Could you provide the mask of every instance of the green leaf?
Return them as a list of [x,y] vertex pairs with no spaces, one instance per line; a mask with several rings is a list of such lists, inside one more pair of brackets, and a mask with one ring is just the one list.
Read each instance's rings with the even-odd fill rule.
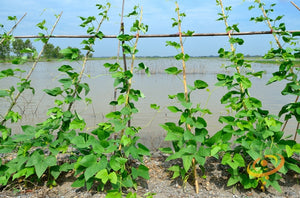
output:
[[242,156],[238,153],[236,153],[233,158],[233,161],[237,163],[239,167],[245,167],[245,162]]
[[172,112],[174,113],[181,112],[183,111],[175,106],[169,106],[167,108]]
[[181,47],[179,43],[172,41],[166,41],[166,46],[171,46],[177,49],[179,49]]
[[91,154],[89,155],[85,155],[79,163],[81,165],[85,167],[89,167],[97,163],[97,157],[95,155]]
[[85,128],[86,124],[84,120],[76,118],[77,119],[72,120],[72,123],[71,121],[69,129],[80,129],[81,131]]
[[209,86],[208,85],[206,82],[205,82],[201,80],[196,80],[194,83],[195,88],[200,89],[204,89]]
[[293,37],[298,36],[300,36],[300,32],[293,32],[292,35]]
[[106,196],[104,197],[107,198],[122,198],[122,193],[120,192],[108,192]]
[[187,32],[183,32],[183,34],[188,36],[192,36],[195,31],[192,31],[188,30]]
[[183,157],[182,155],[183,165],[185,170],[187,173],[190,168],[192,163],[193,156],[191,155],[184,155]]
[[129,192],[126,196],[126,198],[137,198],[137,195],[135,191],[135,193],[131,192]]
[[137,169],[133,167],[132,168],[132,178],[135,179],[140,176],[141,177],[147,180],[151,179],[150,178],[149,173],[149,168],[147,168],[147,167],[143,165],[139,165],[139,167]]
[[187,54],[179,53],[181,54],[177,54],[175,57],[176,60],[183,60],[185,61],[189,60],[190,56]]
[[169,147],[165,148],[159,148],[160,151],[164,153],[170,154],[173,153],[173,150]]
[[86,143],[87,142],[83,139],[85,138],[81,136],[77,136],[73,138],[72,137],[71,142],[72,144],[76,145],[76,147],[80,148],[84,148],[88,146]]
[[81,176],[77,178],[77,180],[70,186],[77,188],[84,187],[85,185],[85,180],[82,174]]
[[170,67],[166,69],[165,68],[165,72],[168,74],[177,75],[181,73],[182,71],[183,70],[178,70],[178,68],[176,67]]
[[227,184],[227,186],[231,186],[235,184],[240,181],[239,177],[237,176],[235,176],[237,177],[231,176],[228,181]]
[[173,179],[178,178],[176,177],[180,176],[181,169],[179,165],[175,165],[167,169],[170,171],[173,171],[174,172],[172,178]]
[[99,171],[95,176],[95,178],[101,179],[104,185],[105,184],[106,184],[109,179],[109,178],[108,174],[107,169],[103,169]]
[[112,184],[117,184],[118,178],[117,179],[117,174],[115,172],[111,172],[108,176],[108,178]]
[[223,123],[232,124],[234,123],[235,119],[234,117],[230,116],[220,116],[219,121],[219,122],[223,124]]
[[140,155],[146,155],[150,156],[150,150],[144,145],[140,143],[138,143],[137,146],[138,146],[138,150]]
[[101,170],[101,167],[99,163],[95,163],[93,164],[87,168],[85,172],[84,171],[84,176],[86,181],[90,179],[92,177],[99,171]]
[[159,108],[161,107],[156,104],[150,104],[150,108],[157,110],[161,109]]
[[48,164],[44,159],[44,154],[42,154],[37,151],[35,151],[31,156],[27,163],[26,167],[32,166],[33,165],[35,167],[36,173],[39,179],[41,177],[46,170],[48,166]]
[[10,95],[8,90],[0,90],[0,97],[5,97]]
[[300,173],[300,169],[298,165],[296,164],[291,163],[287,162],[285,162],[285,166],[290,170],[292,170],[298,173]]
[[55,87],[57,88],[50,89],[46,89],[42,90],[45,91],[48,95],[52,96],[56,96],[62,94],[63,92],[60,87]]
[[118,36],[117,39],[121,41],[129,41],[133,39],[134,37],[130,35],[126,34],[122,34]]
[[131,143],[131,138],[125,135],[124,134],[121,138],[121,145],[122,143],[125,147],[126,146]]
[[119,162],[117,157],[116,156],[112,156],[109,163],[111,167],[114,171],[119,171],[117,170],[121,169],[121,163]]
[[96,33],[95,36],[101,40],[104,36],[103,32],[100,31]]

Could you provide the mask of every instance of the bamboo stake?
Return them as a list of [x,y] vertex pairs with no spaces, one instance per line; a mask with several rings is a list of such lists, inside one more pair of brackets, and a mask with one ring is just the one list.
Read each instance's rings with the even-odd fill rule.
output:
[[[239,35],[241,36],[246,35],[244,36],[251,35],[267,35],[275,33],[280,33],[280,31],[252,31],[250,32],[235,32],[230,34],[233,35]],[[228,36],[228,33],[221,32],[223,33],[195,33],[191,35],[192,36],[182,34],[182,37],[204,37],[223,36]],[[151,34],[139,35],[139,38],[155,38],[174,37],[179,37],[179,34],[177,33],[173,34]],[[91,38],[94,36],[90,35],[49,35],[50,38]],[[23,39],[28,38],[42,38],[41,36],[37,35],[25,35],[23,36],[14,36],[14,38],[19,38]],[[119,36],[117,35],[104,35],[103,38],[107,38],[109,39],[116,38]],[[289,31],[285,31],[291,33],[297,32],[300,32],[300,30],[291,30]],[[136,37],[136,35],[131,35],[132,37]]]
[[[126,72],[127,67],[126,62],[126,57],[124,53],[124,49],[123,47],[124,41],[121,42],[119,39],[118,44],[117,62],[119,63],[119,60],[120,48],[122,44],[122,50],[123,66],[123,67]],[[124,14],[125,0],[123,0],[122,3],[121,19],[120,24],[120,33],[123,34],[124,34],[124,21],[123,23]],[[117,94],[117,88],[114,88],[114,99],[116,102]],[[116,111],[116,106],[113,106],[113,111]],[[114,137],[115,141],[117,138],[117,134],[115,134]],[[121,132],[121,137],[124,132],[124,128]],[[119,150],[121,150],[121,143],[119,146]],[[130,125],[129,123],[128,125]]]
[[[261,5],[260,8],[263,14],[266,19],[267,24],[271,31],[272,32],[273,32],[273,28],[270,22],[270,20],[268,20],[268,17],[263,6]],[[281,45],[279,40],[277,36],[275,35],[277,34],[273,34],[275,40],[278,46],[278,47],[282,49],[282,45]],[[259,0],[258,1],[258,3],[261,4],[261,1]]]
[[[124,34],[124,25],[123,21],[124,13],[125,0],[123,0],[122,3],[121,19],[120,26],[120,33],[123,34]],[[118,44],[117,59],[117,63],[119,63],[120,52],[121,42],[119,39]],[[124,69],[126,66],[126,56],[124,56],[124,51],[122,47],[122,50],[123,54],[122,54],[124,65]],[[113,95],[114,101],[116,101],[117,95],[117,88],[114,88],[114,97]],[[113,111],[116,111],[116,106],[113,106]],[[122,45],[124,44],[122,41]],[[115,138],[116,140],[116,135]]]
[[[48,41],[50,37],[48,35],[47,40],[44,44],[41,51],[40,52],[37,58],[33,64],[33,65],[25,78],[25,81],[28,81],[31,76],[31,75],[35,69],[38,62],[41,57],[46,45],[47,45]],[[15,97],[12,101],[11,104],[6,113],[3,120],[1,121],[1,125],[5,125],[3,124],[7,121],[6,118],[9,113],[16,104],[16,103],[18,99],[21,95],[22,92],[19,91]],[[58,16],[56,21],[51,30],[50,35],[51,35],[56,27],[60,19],[63,12],[61,12]]]
[[[269,19],[268,18],[263,6],[261,6],[260,9],[262,10],[263,14],[266,19],[268,25],[271,31],[271,33],[273,29]],[[282,49],[282,45],[281,45],[279,40],[277,36],[275,35],[277,34],[273,34],[275,40],[279,48]],[[283,126],[282,130],[283,132],[289,120],[286,120]],[[298,95],[295,101],[295,103],[298,101],[299,97]],[[295,133],[295,137],[296,139],[297,132]],[[260,2],[262,1],[258,0],[258,3],[262,3]],[[292,72],[293,72],[292,68],[291,71]],[[299,126],[298,124],[298,126],[297,129]]]
[[[129,96],[132,83],[132,78],[130,78],[127,83],[128,83],[128,89],[126,94],[125,105],[129,105]],[[135,55],[133,52],[131,59],[131,65],[130,72],[133,73],[135,57]],[[133,50],[135,53],[135,51],[137,47],[139,36],[139,34],[140,30],[137,30],[136,39],[134,44],[134,48]],[[139,27],[141,24],[143,13],[143,9],[141,6],[141,12],[140,14]],[[127,125],[129,128],[131,124],[130,119],[127,124]],[[122,137],[124,133],[124,128],[121,132],[121,137]],[[120,151],[122,147],[122,146],[120,143],[119,148]],[[126,119],[126,116],[125,117]]]
[[[223,18],[224,18],[224,22],[227,30],[228,26],[229,27],[225,13],[224,8],[222,1],[223,0],[219,0],[222,12]],[[245,90],[242,84],[240,83],[239,82],[240,89],[242,93],[245,93]],[[231,51],[234,52],[235,52],[235,49],[233,44],[231,43],[230,42]],[[241,74],[240,69],[240,68],[241,67],[237,66],[235,67],[238,74]],[[234,35],[230,32],[231,31],[227,32],[229,39],[233,36],[230,35]],[[247,108],[245,104],[244,103],[243,101],[243,106],[246,111],[247,109]]]
[[297,132],[299,128],[300,124],[299,122],[298,122],[295,133],[294,137],[294,141],[296,141],[297,134],[299,134]]
[[[120,33],[123,34],[124,34],[124,27],[123,18],[124,12],[125,0],[123,0],[122,3],[121,19],[120,26]],[[117,60],[118,63],[119,61],[120,47],[121,43],[119,39],[118,45]]]
[[[179,37],[181,52],[183,55],[184,57],[185,55],[183,44],[183,40],[182,37],[183,37],[182,33],[181,24],[180,14],[179,7],[177,2],[175,2],[176,6],[177,15],[178,19],[178,25]],[[188,92],[186,78],[186,66],[185,59],[183,56],[182,63],[183,78],[184,92],[186,102],[190,101],[189,100],[188,96]],[[197,173],[196,161],[194,157],[192,160],[192,167],[194,178],[194,180],[195,190],[198,195],[199,192],[199,187]],[[191,131],[191,127],[188,123],[187,125],[187,129],[190,131]]]
[[292,1],[289,1],[297,8],[300,12],[300,8]]
[[[89,55],[91,51],[92,50],[88,50],[85,55],[81,70],[81,71],[78,77],[78,81],[76,82],[80,83],[84,72],[86,67],[86,65]],[[103,16],[96,30],[97,34],[98,33],[102,24],[105,19],[105,17]],[[74,103],[74,101],[70,103],[68,109],[70,111],[72,107],[72,106]],[[77,95],[77,91],[78,85],[75,89],[75,90],[72,96],[75,97],[76,93]],[[90,44],[89,47],[90,49],[92,46],[92,44]],[[93,37],[94,38],[96,38],[95,34]],[[108,7],[107,10],[109,9]]]
[[[18,21],[11,29],[7,34],[8,35],[10,35],[12,32],[23,19],[27,14],[26,12]],[[1,39],[0,44],[1,45],[5,39],[5,37]]]

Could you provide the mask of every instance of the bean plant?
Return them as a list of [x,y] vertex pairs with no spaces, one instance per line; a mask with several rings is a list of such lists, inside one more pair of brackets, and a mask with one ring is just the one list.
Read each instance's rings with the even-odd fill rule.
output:
[[[295,160],[291,159],[289,154],[286,150],[286,146],[294,146],[295,142],[283,138],[283,133],[281,129],[282,124],[277,116],[269,114],[269,111],[263,109],[262,104],[260,100],[251,96],[249,90],[252,85],[250,77],[261,77],[264,71],[253,72],[249,61],[245,60],[243,53],[236,53],[236,46],[244,43],[244,39],[231,37],[233,32],[239,32],[238,25],[236,24],[230,26],[228,23],[228,14],[231,10],[231,6],[225,8],[220,0],[216,2],[220,7],[222,11],[219,15],[219,20],[224,21],[228,35],[231,50],[227,51],[222,48],[219,51],[219,56],[230,60],[231,64],[226,67],[233,68],[237,71],[233,75],[219,74],[217,76],[218,81],[217,86],[227,87],[228,91],[221,99],[221,103],[235,112],[235,116],[221,116],[218,121],[225,124],[224,128],[215,134],[214,138],[221,142],[226,142],[230,144],[232,149],[228,149],[223,155],[222,164],[230,166],[229,171],[231,176],[226,185],[230,186],[240,182],[245,189],[252,188],[256,188],[260,183],[262,190],[271,185],[277,190],[281,191],[278,181],[281,177],[279,173],[285,174],[289,169],[299,172],[300,170],[297,165],[294,164]],[[255,171],[259,173],[263,173],[265,164],[260,164],[258,168],[253,169],[249,164],[258,159],[262,159],[266,156],[275,156],[277,155],[283,156],[285,159],[284,167],[277,172],[267,177],[256,177],[248,173]],[[270,160],[274,167],[278,166],[278,160]],[[228,140],[234,139],[232,143]]]
[[[60,86],[42,90],[50,97],[54,97],[54,106],[48,109],[47,114],[48,118],[42,122],[34,125],[23,125],[21,134],[12,135],[12,129],[7,126],[7,122],[15,123],[23,117],[14,108],[20,95],[26,90],[35,93],[30,78],[35,69],[44,48],[38,53],[30,49],[23,49],[22,53],[34,53],[34,63],[27,75],[23,77],[24,71],[20,69],[6,69],[0,71],[0,79],[18,78],[17,84],[0,90],[0,97],[9,103],[8,110],[1,115],[0,132],[0,154],[5,157],[0,159],[0,186],[9,186],[23,182],[26,187],[46,181],[47,186],[54,187],[59,176],[66,172],[72,173],[76,178],[73,187],[84,187],[88,190],[108,191],[107,197],[122,197],[127,190],[127,198],[136,197],[138,193],[128,192],[132,189],[137,190],[138,179],[149,180],[149,169],[144,163],[144,156],[150,156],[149,148],[138,142],[141,127],[132,125],[132,119],[137,112],[136,103],[144,96],[141,90],[134,89],[134,71],[142,71],[149,75],[149,68],[142,62],[136,64],[137,47],[140,34],[148,32],[148,26],[142,23],[143,9],[136,5],[126,17],[132,18],[133,22],[129,33],[125,33],[123,23],[121,33],[116,37],[122,43],[123,65],[118,62],[103,64],[114,80],[114,87],[119,96],[108,104],[115,108],[105,116],[106,120],[98,124],[92,131],[88,131],[85,121],[74,108],[74,104],[83,101],[91,103],[91,99],[87,97],[90,91],[89,84],[82,82],[89,55],[94,51],[93,47],[97,39],[101,40],[104,36],[100,29],[103,22],[109,19],[108,14],[111,5],[108,3],[104,5],[96,4],[100,20],[94,16],[80,17],[82,26],[90,37],[82,41],[83,48],[86,52],[79,72],[67,64],[59,66],[58,70],[63,77],[58,80]],[[233,33],[240,31],[237,24],[230,24],[228,20],[232,6],[224,6],[222,0],[215,0],[220,9],[218,21],[223,21],[228,35],[229,50],[222,48],[218,51],[219,56],[230,62],[225,68],[234,70],[233,74],[228,73],[220,73],[216,76],[218,81],[215,85],[228,90],[220,101],[227,108],[228,115],[220,116],[218,120],[223,126],[221,130],[210,136],[206,128],[207,123],[203,116],[212,113],[200,104],[194,104],[190,97],[196,92],[203,92],[209,85],[202,80],[195,80],[192,85],[187,85],[186,64],[190,57],[184,50],[183,36],[193,36],[193,31],[182,32],[182,23],[186,14],[180,11],[177,1],[175,10],[177,17],[172,19],[172,26],[178,28],[179,41],[167,41],[165,46],[171,46],[180,52],[174,58],[182,63],[182,68],[170,67],[164,71],[168,74],[177,76],[183,83],[183,92],[169,95],[169,99],[176,100],[177,104],[168,107],[169,111],[180,116],[177,122],[166,122],[160,126],[167,132],[165,141],[171,142],[172,147],[160,148],[161,151],[168,154],[166,161],[175,160],[176,164],[167,169],[173,172],[172,179],[180,177],[184,184],[188,181],[194,181],[196,194],[199,190],[197,169],[200,168],[205,179],[205,165],[207,157],[222,158],[221,163],[227,167],[230,175],[226,186],[240,185],[246,189],[259,187],[264,190],[271,186],[281,192],[278,180],[290,170],[300,173],[299,162],[293,159],[293,155],[300,152],[300,146],[295,140],[300,131],[299,84],[299,69],[294,62],[300,55],[300,51],[297,47],[299,32],[289,33],[286,29],[285,24],[280,22],[283,16],[271,17],[276,4],[267,5],[259,0],[255,0],[248,10],[259,8],[263,15],[252,17],[251,21],[266,23],[275,39],[276,45],[263,57],[267,59],[276,58],[281,64],[267,84],[283,81],[287,83],[281,93],[283,95],[295,95],[295,101],[284,105],[276,116],[264,109],[261,101],[251,95],[252,77],[261,78],[265,71],[254,71],[251,64],[237,48],[245,43],[242,38],[234,37]],[[44,20],[36,25],[42,32],[37,40],[42,42],[44,46],[47,44],[60,18],[61,13],[49,33]],[[284,136],[285,125],[292,117],[297,120],[296,132],[293,141]],[[67,60],[73,61],[79,59],[78,49],[67,48],[60,51]],[[0,45],[4,47],[14,40],[14,36],[4,32],[1,36]],[[267,176],[263,176],[268,165],[277,170]],[[12,64],[23,64],[26,58],[13,59]],[[17,17],[8,17],[9,20],[16,22]],[[130,68],[126,67],[126,56],[130,63]],[[151,107],[157,110],[160,107],[152,103]],[[153,193],[146,193],[144,197],[152,197]],[[280,117],[284,117],[284,124],[280,121]],[[0,29],[5,28],[0,23]]]
[[[10,181],[20,181],[24,180],[25,183],[39,183],[46,178],[47,185],[51,187],[56,185],[56,180],[62,172],[67,172],[73,169],[74,165],[68,160],[58,160],[63,154],[72,151],[71,142],[76,135],[78,129],[82,131],[85,126],[85,122],[76,111],[71,111],[71,106],[75,101],[82,100],[81,94],[84,90],[86,96],[90,90],[88,84],[80,82],[82,74],[77,72],[69,65],[62,65],[58,70],[67,76],[58,80],[62,86],[43,90],[50,96],[56,97],[55,102],[55,106],[49,109],[47,113],[49,118],[43,122],[33,126],[28,125],[22,126],[23,133],[14,135],[1,144],[1,149],[2,153],[16,152],[16,156],[10,161],[1,166],[1,185],[5,185]],[[73,51],[69,52],[63,49],[62,53],[68,58],[76,59],[78,56],[78,51]],[[24,81],[27,82],[36,65],[37,59]],[[45,20],[37,25],[37,26],[46,31]],[[47,44],[49,37],[41,35],[41,39],[43,43]],[[18,95],[15,96],[10,108],[15,104]],[[98,9],[107,10],[104,6],[98,4]],[[99,37],[98,31],[92,39]],[[24,89],[18,89],[20,95],[23,91]],[[82,132],[77,136],[84,136]],[[72,152],[67,155],[72,157]],[[75,154],[73,160],[77,160]],[[38,57],[39,58],[43,51],[41,51]],[[103,18],[107,17],[102,14]],[[3,120],[2,124],[7,121]]]
[[198,184],[197,167],[201,166],[202,170],[204,170],[204,166],[207,156],[214,155],[212,152],[210,147],[206,147],[205,145],[208,139],[208,132],[206,128],[207,124],[203,116],[208,113],[210,113],[210,111],[201,107],[200,104],[194,105],[191,100],[191,94],[197,90],[201,90],[207,88],[208,84],[201,80],[196,80],[193,85],[187,85],[186,78],[186,62],[189,58],[189,55],[184,52],[182,34],[191,36],[193,33],[192,31],[182,32],[181,28],[182,18],[185,17],[185,13],[180,12],[177,2],[175,11],[177,14],[177,19],[172,18],[173,22],[172,27],[178,27],[179,35],[179,42],[171,41],[167,41],[165,45],[174,47],[176,49],[180,49],[181,52],[175,56],[175,59],[182,61],[182,70],[175,67],[171,67],[165,70],[166,73],[177,76],[182,73],[182,77],[184,92],[173,95],[169,95],[169,98],[173,100],[177,100],[181,107],[175,106],[168,106],[168,109],[173,113],[180,113],[181,115],[178,123],[168,122],[162,125],[162,128],[167,131],[167,136],[165,137],[165,141],[171,141],[174,148],[163,148],[160,150],[171,155],[165,161],[179,159],[183,162],[183,167],[178,164],[173,166],[168,169],[174,173],[172,178],[174,179],[180,176],[184,183],[192,176],[195,186],[197,194],[199,190]]
[[[105,190],[109,188],[115,189],[107,196],[118,195],[125,188],[137,188],[136,178],[141,177],[145,179],[149,179],[148,169],[143,162],[143,156],[150,155],[149,149],[141,143],[137,143],[140,127],[133,126],[129,123],[133,115],[138,112],[133,101],[138,101],[143,95],[141,91],[132,88],[132,81],[134,70],[134,66],[135,54],[138,52],[137,47],[138,37],[140,31],[146,32],[148,27],[141,22],[142,16],[133,23],[131,31],[137,33],[135,42],[131,43],[133,37],[126,34],[119,35],[118,39],[125,42],[122,47],[124,48],[124,53],[131,55],[131,66],[130,70],[124,70],[119,63],[105,63],[104,67],[108,69],[111,76],[115,79],[114,86],[119,91],[119,95],[116,101],[111,101],[109,105],[117,106],[116,111],[110,112],[105,116],[109,121],[99,123],[97,128],[91,132],[92,135],[86,134],[76,137],[71,141],[77,149],[81,150],[83,155],[78,158],[74,166],[75,170],[75,175],[79,176],[72,186],[77,187],[87,186],[88,191],[97,180],[98,190]],[[147,73],[148,69],[143,63],[139,63],[137,70],[143,70]],[[138,7],[134,7],[134,11],[137,14]]]
[[[300,133],[299,129],[300,117],[299,111],[300,111],[299,105],[300,103],[298,102],[300,93],[299,92],[299,67],[296,66],[294,61],[300,57],[300,52],[298,48],[292,48],[297,44],[298,40],[297,38],[300,34],[299,32],[289,33],[287,31],[284,23],[279,23],[283,17],[281,14],[274,19],[269,16],[274,12],[274,8],[277,4],[271,4],[268,9],[265,8],[266,4],[258,0],[249,8],[250,10],[257,7],[262,11],[262,15],[257,17],[252,17],[251,20],[257,22],[265,22],[270,29],[273,34],[276,43],[275,47],[270,49],[268,53],[263,58],[270,59],[274,58],[279,59],[280,63],[279,70],[273,73],[273,77],[269,80],[268,84],[274,83],[278,81],[283,81],[287,82],[285,88],[281,92],[282,95],[291,95],[296,96],[295,102],[290,103],[283,106],[279,113],[280,117],[284,115],[285,122],[282,128],[283,132],[289,120],[293,117],[297,120],[298,123],[296,127],[296,131],[294,136],[294,140],[296,140],[297,133]],[[300,151],[296,147],[293,149],[288,146],[289,154],[291,156],[293,150],[298,152]]]

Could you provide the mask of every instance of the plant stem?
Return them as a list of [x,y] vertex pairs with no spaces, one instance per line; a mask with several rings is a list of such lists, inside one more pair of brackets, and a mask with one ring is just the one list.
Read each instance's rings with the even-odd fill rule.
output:
[[[179,8],[177,1],[176,3],[177,12],[178,18],[178,25],[179,37],[181,49],[182,54],[185,55],[184,51],[182,35],[181,24],[181,22]],[[182,62],[183,72],[183,78],[184,92],[186,101],[188,102],[188,93],[186,79],[186,66],[185,61],[183,56]]]
[[[11,34],[12,32],[23,19],[27,14],[26,12],[18,21],[11,29],[7,34],[7,36]],[[5,37],[3,37],[0,41],[0,46],[2,44],[5,39]]]
[[298,122],[297,126],[294,137],[294,141],[296,141],[296,138],[298,133],[297,132],[299,128],[300,124],[299,122]]
[[[120,26],[120,34],[124,34],[124,21],[123,23],[124,12],[125,0],[123,0],[122,3],[121,17]],[[117,63],[119,63],[120,49],[121,45],[121,41],[119,39],[118,44],[117,61]],[[122,54],[124,66],[124,70],[128,69],[126,67],[126,57],[124,53],[124,49],[122,47],[122,50],[123,54]],[[117,95],[117,90],[118,89],[114,88],[114,101],[116,101]],[[116,106],[113,106],[113,111],[116,111]],[[122,46],[124,43],[124,41],[122,41]],[[117,136],[115,134],[115,140]]]
[[[44,44],[41,51],[40,52],[37,58],[33,64],[33,65],[24,80],[27,81],[28,81],[31,76],[31,75],[35,69],[38,62],[41,57],[44,50],[49,40],[50,36],[53,32],[60,19],[63,12],[61,12],[58,16],[58,17],[56,21],[51,30],[50,35],[48,35],[47,40]],[[2,125],[7,121],[6,118],[9,113],[16,104],[18,99],[23,91],[19,91],[15,97],[13,99],[5,115],[3,120],[1,121],[1,125]]]
[[[223,0],[219,0],[222,12],[224,22],[227,30],[228,26],[229,27],[227,20],[227,18],[225,14],[224,7],[222,1]],[[246,93],[245,92],[245,90],[242,84],[240,83],[239,82],[240,89],[242,94]],[[230,46],[232,53],[235,53],[235,49],[233,44],[231,43],[230,42]],[[235,67],[238,74],[241,74],[240,69],[240,67],[236,65],[236,67]],[[231,39],[231,32],[229,31],[226,33],[228,34],[228,38]],[[247,109],[247,108],[245,104],[244,103],[243,101],[243,106],[246,111]]]
[[[273,28],[270,22],[270,20],[269,20],[264,8],[263,5],[262,5],[260,0],[258,0],[259,5],[260,3],[260,8],[265,18],[265,22],[266,21],[269,28],[270,28],[271,32],[273,32]],[[277,35],[273,33],[272,35],[273,35],[276,42],[278,46],[278,47],[282,49],[282,45],[281,45],[279,40],[277,36],[275,36]]]
[[[179,38],[180,42],[181,52],[183,55],[182,62],[183,80],[184,90],[185,98],[186,102],[189,102],[187,85],[186,78],[186,71],[185,54],[183,44],[182,34],[181,23],[179,7],[177,1],[176,3],[176,7],[178,19],[178,24]],[[197,194],[199,193],[199,187],[197,175],[197,172],[196,161],[194,157],[192,160],[192,168],[193,172],[195,189]],[[191,127],[188,123],[187,125],[187,129],[190,131],[191,131]]]
[[[92,50],[88,50],[85,55],[82,66],[81,71],[78,77],[77,83],[75,87],[75,90],[72,96],[73,97],[75,97],[77,93],[78,85],[81,81],[83,74],[85,70],[87,61],[90,53],[91,51]],[[102,24],[106,17],[104,16],[103,16],[96,30],[96,33],[98,33]],[[69,105],[68,110],[69,111],[71,110],[72,106],[74,103],[75,102],[71,102]],[[89,47],[90,49],[92,46],[92,44],[90,44]],[[96,36],[92,37],[95,38],[96,38]],[[108,6],[107,11],[109,8]]]
[[[137,46],[139,38],[139,29],[137,30],[136,39],[134,45],[133,54],[132,52],[131,59],[131,66],[130,71],[133,75],[134,64],[135,58],[135,53]],[[127,83],[128,83],[128,86],[125,101],[125,106],[128,106],[129,104],[129,96],[132,83],[132,78],[130,78]],[[143,12],[143,8],[141,6],[141,10],[139,22],[139,27],[141,24]],[[128,126],[129,128],[131,124],[130,119],[127,124]],[[124,128],[121,132],[121,137],[122,137],[124,133]],[[122,146],[120,143],[119,148],[120,151],[122,147]],[[125,114],[124,119],[128,117]],[[124,52],[123,55],[125,55]],[[124,51],[124,48],[123,49]]]
[[[267,22],[269,29],[270,27],[271,32],[273,32],[273,29],[269,19],[268,18],[263,6],[264,5],[262,5],[260,0],[258,0],[258,3],[261,5],[260,8],[265,18],[266,23]],[[280,49],[284,49],[283,48],[278,38],[274,32],[273,34],[274,38],[277,44]],[[290,119],[286,120],[283,126],[282,131],[284,131],[287,124],[289,120]],[[296,139],[297,134],[297,130],[299,127],[299,123],[298,123],[294,139]],[[295,100],[295,104],[298,101],[299,97],[298,95],[296,99]],[[297,8],[298,8],[295,4],[291,1],[292,4]],[[293,68],[292,69],[291,67],[290,72],[293,73]],[[298,85],[298,82],[297,83]]]

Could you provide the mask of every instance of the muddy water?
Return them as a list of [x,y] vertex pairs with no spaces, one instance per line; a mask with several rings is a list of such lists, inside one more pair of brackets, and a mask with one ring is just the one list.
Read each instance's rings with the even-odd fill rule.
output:
[[[141,90],[145,96],[136,105],[139,111],[134,117],[132,125],[143,127],[140,134],[142,142],[152,149],[162,146],[165,133],[159,125],[165,122],[177,122],[179,115],[169,112],[167,106],[172,105],[176,105],[176,101],[168,99],[168,95],[176,94],[178,92],[183,92],[183,85],[181,79],[175,76],[166,75],[163,70],[172,66],[176,66],[180,67],[180,62],[176,61],[171,58],[141,59],[136,60],[136,63],[142,62],[149,67],[152,74],[149,78],[146,74],[137,73],[133,79],[133,88]],[[62,77],[57,70],[58,67],[64,64],[70,65],[80,72],[81,62],[41,62],[37,66],[31,77],[32,85],[35,89],[35,96],[28,90],[21,96],[15,109],[22,115],[23,119],[16,124],[12,125],[13,129],[13,133],[20,133],[22,125],[28,124],[32,125],[41,122],[47,118],[47,110],[53,106],[54,98],[47,95],[41,90],[46,89],[50,89],[60,85],[57,81]],[[199,103],[203,107],[210,109],[213,114],[204,116],[208,123],[209,134],[213,134],[223,127],[218,121],[219,115],[226,115],[230,114],[220,102],[220,98],[226,93],[226,89],[213,86],[217,82],[215,74],[222,73],[232,73],[232,71],[224,69],[222,66],[227,64],[224,60],[213,58],[192,58],[187,64],[187,76],[188,84],[192,85],[195,80],[200,79],[206,81],[209,85],[208,90],[203,90],[197,91],[191,95],[193,103]],[[112,111],[112,107],[108,105],[113,98],[114,93],[113,82],[107,71],[102,65],[107,62],[115,63],[115,60],[97,60],[88,62],[83,81],[89,83],[91,90],[88,96],[94,102],[90,105],[86,105],[82,102],[75,103],[74,107],[77,111],[87,122],[87,132],[97,127],[97,123],[105,121],[105,115]],[[262,79],[252,78],[253,85],[250,91],[251,95],[261,100],[264,108],[269,110],[272,114],[277,114],[283,105],[293,101],[295,98],[288,96],[281,96],[280,91],[283,89],[284,83],[277,83],[267,86],[265,84],[275,71],[277,66],[272,64],[252,64],[254,71],[265,71],[266,73]],[[0,88],[6,88],[15,84],[18,80],[11,78],[1,80]],[[294,134],[296,126],[296,121],[294,120],[288,123],[286,131],[286,135]],[[0,108],[1,113],[5,112],[9,106],[8,102],[1,99]],[[150,105],[155,103],[161,107],[159,113],[149,107]],[[31,64],[18,66],[27,71],[31,68]],[[9,64],[4,64],[2,68],[16,67]]]

